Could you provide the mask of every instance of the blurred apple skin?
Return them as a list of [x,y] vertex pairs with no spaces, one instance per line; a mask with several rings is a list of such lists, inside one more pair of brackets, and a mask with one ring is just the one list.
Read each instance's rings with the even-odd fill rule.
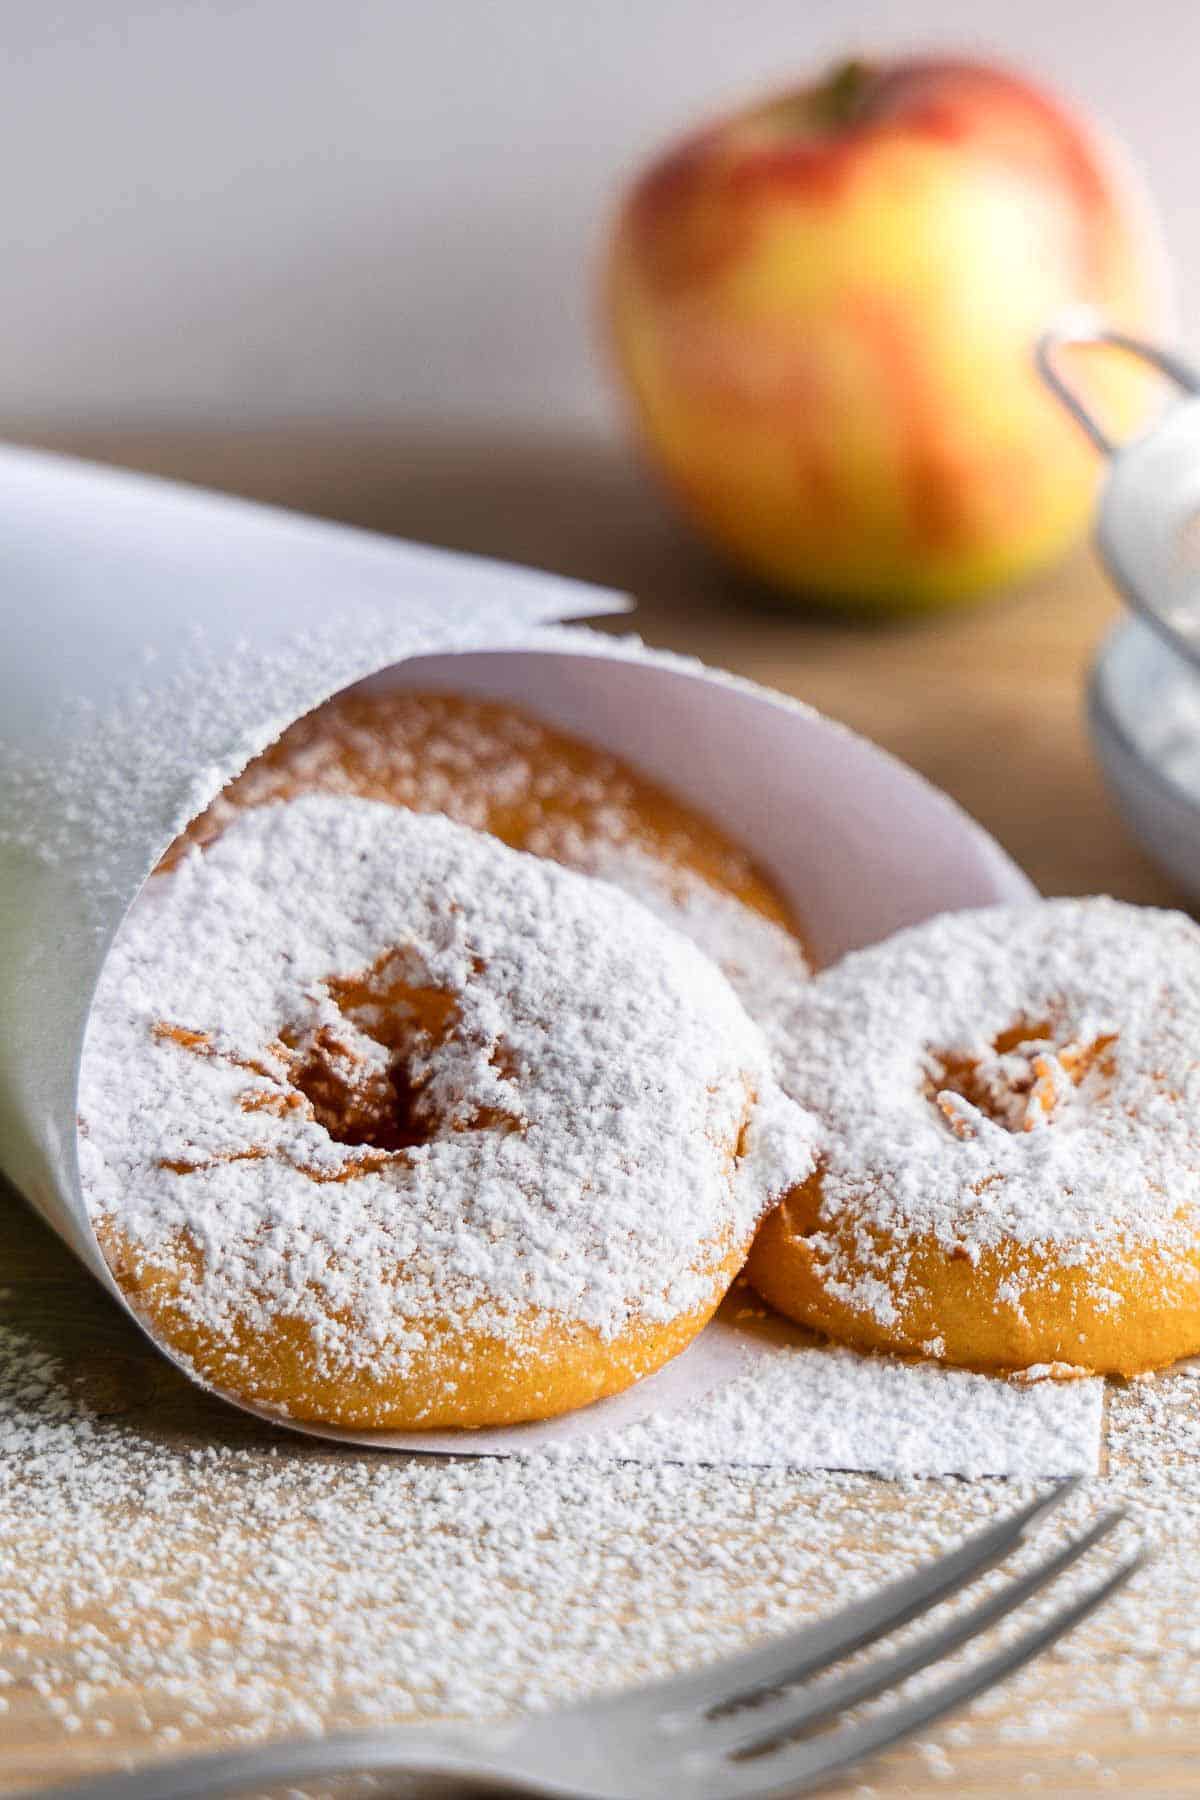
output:
[[[878,611],[948,606],[1009,583],[1059,558],[1086,528],[1100,473],[1096,453],[1039,382],[1031,357],[1039,331],[1071,309],[1088,305],[1131,331],[1161,333],[1167,312],[1165,254],[1150,214],[1121,165],[1062,104],[1013,74],[985,65],[940,59],[846,65],[814,87],[785,94],[697,132],[666,153],[635,183],[615,222],[606,295],[616,357],[648,455],[686,515],[715,546],[786,594]],[[1080,392],[1118,434],[1146,418],[1150,396],[1144,373],[1117,353],[1090,352],[1074,360]]]

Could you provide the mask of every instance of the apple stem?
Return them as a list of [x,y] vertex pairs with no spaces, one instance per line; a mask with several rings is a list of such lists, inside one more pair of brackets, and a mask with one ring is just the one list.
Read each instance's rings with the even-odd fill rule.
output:
[[813,114],[819,124],[828,128],[840,127],[850,122],[854,117],[863,94],[874,75],[874,66],[864,59],[852,58],[837,64],[812,92],[811,98]]

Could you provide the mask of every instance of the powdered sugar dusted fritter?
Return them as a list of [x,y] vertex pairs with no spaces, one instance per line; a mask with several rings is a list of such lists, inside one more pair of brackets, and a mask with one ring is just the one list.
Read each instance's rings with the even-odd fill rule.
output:
[[779,1013],[786,985],[806,979],[809,964],[785,903],[742,847],[705,818],[608,752],[553,728],[515,705],[452,694],[386,690],[343,694],[295,723],[226,788],[188,830],[191,842],[211,841],[243,808],[314,792],[356,795],[443,814],[521,848],[613,882],[687,935],[721,966],[752,1016],[767,1027]]
[[692,940],[722,971],[750,1016],[761,1028],[773,1055],[786,1054],[789,1014],[795,989],[810,980],[811,969],[802,944],[786,926],[686,868],[672,868],[633,840],[617,842],[558,832],[557,858],[630,894],[662,921]]
[[535,1312],[580,1323],[613,1340],[631,1323],[674,1320],[712,1297],[714,1267],[748,1238],[770,1201],[811,1167],[810,1124],[773,1082],[762,1039],[719,972],[690,944],[617,891],[444,819],[352,798],[313,797],[242,813],[216,842],[151,881],[123,928],[105,969],[90,1025],[81,1080],[81,1161],[88,1204],[102,1234],[112,1222],[147,1264],[177,1263],[183,1304],[210,1333],[246,1317],[257,1327],[285,1315],[313,1331],[326,1364],[404,1368],[431,1323],[451,1319],[502,1339]]
[[1044,902],[943,916],[855,954],[793,994],[783,1083],[820,1117],[820,1172],[756,1247],[750,1274],[771,1298],[780,1263],[789,1257],[807,1321],[874,1342],[998,1366],[1065,1362],[1124,1370],[1166,1361],[1200,1344],[1200,929],[1185,917],[1095,898]]

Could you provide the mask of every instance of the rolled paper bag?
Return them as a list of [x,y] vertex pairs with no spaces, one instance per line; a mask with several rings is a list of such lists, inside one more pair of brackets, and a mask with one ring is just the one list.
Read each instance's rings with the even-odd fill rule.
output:
[[156,480],[26,451],[0,450],[0,515],[5,643],[0,682],[0,1161],[11,1178],[106,1284],[113,1285],[81,1205],[75,1149],[76,1077],[89,1006],[107,947],[147,875],[178,832],[246,762],[292,721],[344,686],[422,650],[500,644],[545,621],[620,611],[629,603],[609,591],[492,561],[438,551]]
[[[107,950],[131,902],[173,838],[260,749],[327,697],[358,682],[508,700],[624,759],[729,830],[774,879],[801,919],[820,962],[941,910],[1032,898],[1032,886],[1001,849],[945,796],[884,752],[797,702],[697,663],[557,622],[622,610],[620,596],[567,580],[402,543],[159,482],[21,451],[0,453],[0,513],[5,559],[6,658],[0,677],[0,1162],[20,1190],[124,1306],[95,1238],[81,1189],[76,1145],[77,1077],[90,1004]],[[315,1435],[407,1449],[497,1452],[580,1439],[688,1406],[746,1368],[728,1327],[712,1324],[683,1356],[625,1393],[551,1422],[471,1432],[362,1432],[295,1424]]]

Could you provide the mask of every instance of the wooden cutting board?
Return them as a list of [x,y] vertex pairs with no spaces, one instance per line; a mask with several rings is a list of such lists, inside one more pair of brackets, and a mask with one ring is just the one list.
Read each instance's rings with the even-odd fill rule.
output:
[[[780,610],[707,560],[671,523],[623,451],[590,439],[441,434],[289,427],[243,434],[77,433],[52,445],[434,542],[516,558],[626,588],[640,599],[635,626],[652,643],[685,651],[801,697],[876,739],[939,784],[987,826],[1047,893],[1106,892],[1147,903],[1177,904],[1180,896],[1136,849],[1106,797],[1086,746],[1081,702],[1087,664],[1117,609],[1087,553],[1012,597],[958,615],[873,626]],[[66,1381],[83,1385],[103,1411],[122,1414],[161,1446],[242,1443],[274,1436],[193,1390],[153,1355],[55,1240],[9,1193],[0,1194],[0,1314],[62,1359]],[[1118,1710],[1100,1710],[1044,1746],[1008,1741],[1003,1711],[987,1720],[947,1779],[915,1748],[902,1749],[862,1774],[857,1792],[879,1795],[996,1797],[1026,1790],[1073,1796],[1118,1789],[1154,1795],[1200,1791],[1200,1721],[1190,1714],[1131,1736]],[[139,1725],[136,1682],[110,1710],[117,1728],[108,1739],[65,1731],[25,1680],[0,1618],[0,1666],[15,1673],[0,1720],[0,1792],[12,1791],[169,1749]],[[1074,1665],[1052,1654],[1043,1663],[1046,1699],[1070,1696]],[[878,1483],[879,1517],[929,1502]],[[186,1740],[197,1747],[215,1736],[211,1725]],[[87,1606],[87,1572],[77,1572],[82,1606]]]

